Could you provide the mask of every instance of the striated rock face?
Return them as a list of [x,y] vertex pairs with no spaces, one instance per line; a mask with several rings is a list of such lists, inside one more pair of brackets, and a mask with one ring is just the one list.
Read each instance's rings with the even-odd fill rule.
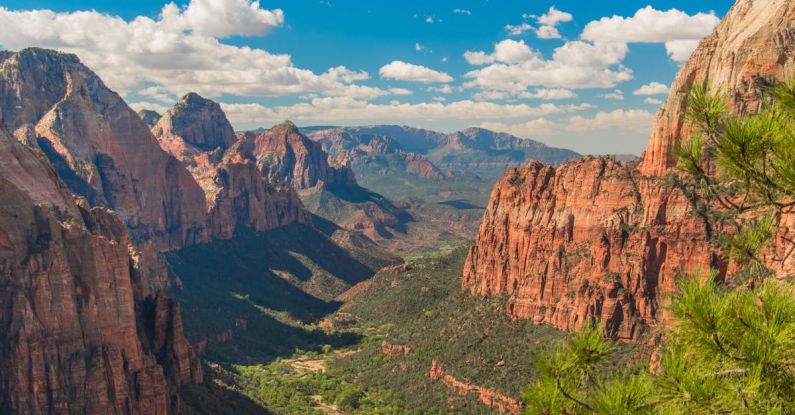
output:
[[182,161],[196,156],[201,152],[214,150],[218,148],[225,150],[236,141],[235,134],[219,104],[193,93],[189,93],[182,97],[178,103],[164,114],[151,130],[160,143],[161,147]]
[[[795,3],[783,0],[765,1],[739,0],[716,30],[704,40],[677,77],[667,104],[659,111],[648,149],[639,168],[632,164],[623,165],[612,160],[588,158],[553,168],[534,163],[508,172],[495,186],[475,244],[471,249],[463,273],[463,287],[479,295],[510,294],[506,310],[510,315],[571,330],[592,319],[605,321],[608,332],[622,339],[636,339],[666,318],[660,310],[664,298],[674,287],[674,279],[678,274],[718,269],[723,279],[733,268],[714,245],[711,232],[692,210],[688,199],[674,185],[670,144],[687,135],[680,102],[690,84],[702,83],[727,93],[737,112],[754,111],[758,106],[758,86],[764,77],[780,78],[794,75]],[[772,256],[773,262],[786,256]],[[792,233],[785,228],[780,234]]]
[[73,55],[38,49],[26,49],[19,52],[0,52],[0,115],[4,124],[13,130],[26,130],[30,141],[35,142],[73,193],[86,197],[92,206],[104,206],[114,209],[131,230],[135,239],[153,239],[162,250],[205,240],[203,201],[201,189],[177,160],[163,152],[141,119],[120,97],[105,86],[100,79]]
[[674,161],[669,150],[672,145],[692,133],[684,123],[682,99],[690,85],[697,84],[708,86],[711,90],[723,92],[734,110],[738,113],[755,112],[759,106],[759,87],[770,79],[791,79],[795,74],[795,3],[787,0],[738,0],[717,28],[703,40],[688,62],[683,66],[673,83],[671,95],[657,115],[651,137],[641,167],[642,173],[646,175],[664,175],[672,166]]
[[204,191],[207,216],[207,228],[211,237],[219,239],[230,239],[236,231],[244,228],[256,231],[263,231],[296,222],[308,223],[309,219],[295,191],[288,186],[268,180],[267,174],[258,168],[254,158],[241,154],[231,125],[218,104],[192,93],[186,95],[160,119],[152,130],[162,147],[181,161]]
[[240,139],[232,150],[242,158],[246,158],[256,162],[257,166],[261,169],[264,177],[274,182],[283,182],[299,190],[322,186],[333,186],[354,188],[358,187],[353,173],[348,166],[334,166],[330,164],[328,155],[322,148],[321,144],[311,140],[301,133],[292,122],[287,121],[259,134],[253,133],[242,133]]
[[182,333],[177,309],[169,310],[149,325],[137,316],[151,311],[139,288],[140,273],[128,250],[126,226],[104,208],[89,209],[84,199],[78,205],[47,164],[4,131],[0,131],[0,249],[0,322],[3,328],[0,335],[0,412],[27,414],[110,414],[165,414],[180,407],[175,389],[180,385],[201,380],[202,372]]

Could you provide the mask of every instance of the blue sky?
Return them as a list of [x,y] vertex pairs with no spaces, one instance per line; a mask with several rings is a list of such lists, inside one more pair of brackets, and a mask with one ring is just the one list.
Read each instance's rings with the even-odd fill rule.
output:
[[475,125],[497,129],[586,153],[640,153],[645,146],[654,112],[666,98],[665,90],[697,41],[711,30],[732,4],[731,0],[681,1],[619,1],[615,2],[484,0],[366,2],[349,0],[307,1],[191,0],[168,5],[163,1],[109,1],[5,0],[0,3],[0,46],[14,50],[29,46],[43,46],[76,53],[135,108],[166,109],[181,95],[193,90],[220,102],[237,128],[268,126],[289,117],[299,124],[345,125],[395,123],[449,131]]

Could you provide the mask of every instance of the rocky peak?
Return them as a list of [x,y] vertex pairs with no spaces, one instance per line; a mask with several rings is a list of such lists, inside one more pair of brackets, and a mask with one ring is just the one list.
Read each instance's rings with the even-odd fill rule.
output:
[[693,133],[685,124],[682,102],[683,97],[692,85],[702,85],[726,95],[734,112],[747,113],[756,111],[759,104],[760,87],[771,79],[788,79],[795,76],[795,2],[784,0],[738,0],[715,30],[703,40],[674,80],[668,100],[657,113],[650,140],[643,158],[641,169],[645,175],[660,176],[669,172],[674,162],[670,150],[675,143]]
[[189,93],[184,96],[170,109],[164,114],[153,128],[154,135],[160,139],[180,139],[189,145],[203,151],[208,151],[217,148],[226,149],[236,141],[235,133],[225,114],[218,103],[202,97],[195,93]]
[[235,146],[233,152],[241,157],[254,160],[268,181],[285,183],[299,190],[328,185],[359,188],[352,171],[348,166],[338,166],[331,163],[328,155],[320,143],[307,138],[291,121],[286,121],[258,134],[241,134],[242,138]]
[[158,122],[161,117],[161,115],[155,111],[146,109],[141,109],[143,110],[138,111],[138,114],[141,118],[144,123],[150,128],[154,127],[154,125]]

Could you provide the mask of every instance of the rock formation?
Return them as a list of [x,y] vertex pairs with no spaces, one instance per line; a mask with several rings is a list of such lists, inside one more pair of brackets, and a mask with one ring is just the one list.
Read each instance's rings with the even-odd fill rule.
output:
[[[676,78],[669,100],[658,113],[648,148],[638,169],[632,164],[623,165],[607,158],[587,158],[553,168],[534,163],[508,172],[495,186],[475,244],[470,250],[463,274],[463,286],[480,296],[506,293],[510,296],[506,308],[510,315],[550,324],[562,329],[576,329],[591,319],[603,320],[609,333],[624,339],[636,339],[666,317],[660,311],[666,294],[675,288],[674,279],[677,275],[716,268],[724,278],[732,267],[715,246],[704,224],[693,212],[686,196],[673,185],[675,177],[670,149],[672,144],[688,134],[680,102],[691,84],[702,84],[727,95],[737,113],[753,112],[758,106],[759,86],[768,78],[782,79],[795,75],[795,3],[784,0],[762,1],[738,0],[721,24],[703,41]],[[786,228],[780,234],[792,233]]]
[[73,55],[33,48],[17,52],[0,52],[0,120],[10,129],[27,133],[44,154],[73,193],[86,197],[90,205],[111,207],[131,230],[131,235],[137,240],[153,239],[161,249],[168,249],[205,240],[202,191],[189,174],[174,158],[163,152],[139,116],[115,93],[106,87],[100,79]]
[[152,130],[162,148],[181,161],[204,191],[209,235],[217,239],[230,239],[237,230],[244,228],[256,231],[262,231],[296,222],[309,222],[308,217],[295,191],[281,181],[271,180],[268,175],[258,168],[255,158],[239,154],[239,145],[231,125],[219,105],[194,93],[189,93],[162,116]]
[[[6,130],[0,130],[0,261],[0,320],[3,328],[0,337],[0,413],[165,414],[180,408],[176,388],[186,383],[202,381],[202,370],[181,331],[178,308],[161,296],[146,299],[138,288],[144,282],[128,249],[129,242],[124,224],[105,208],[89,208],[84,198],[76,204],[69,191],[41,158],[18,142]],[[140,318],[144,313],[156,316],[150,320]]]
[[138,110],[138,114],[141,118],[144,123],[150,128],[151,128],[157,123],[161,116],[160,114],[155,111],[151,110],[144,109],[139,111]]
[[322,149],[321,144],[311,140],[301,133],[292,122],[287,121],[261,133],[243,133],[234,150],[240,157],[254,160],[265,177],[272,181],[282,181],[298,190],[308,189],[319,186],[332,186],[358,188],[354,175],[348,165],[330,165],[328,154]]

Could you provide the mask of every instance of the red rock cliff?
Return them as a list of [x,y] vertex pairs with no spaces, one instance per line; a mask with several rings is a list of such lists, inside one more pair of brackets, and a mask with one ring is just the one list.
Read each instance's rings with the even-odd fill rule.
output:
[[[45,162],[18,142],[5,129],[0,132],[0,242],[0,349],[0,413],[41,414],[110,414],[164,414],[179,407],[176,389],[184,383],[201,381],[202,372],[182,333],[177,310],[153,306],[138,288],[140,275],[128,251],[129,242],[124,224],[109,211],[101,208],[90,209],[84,201],[76,205],[69,191]],[[140,317],[140,313],[158,316],[148,321]]]
[[463,273],[463,287],[481,295],[509,294],[506,310],[513,316],[551,324],[562,329],[576,329],[591,319],[604,320],[608,331],[620,338],[636,339],[663,318],[660,311],[662,299],[674,288],[673,278],[681,273],[717,268],[723,276],[730,266],[712,245],[711,236],[699,218],[691,211],[688,199],[662,176],[672,172],[671,144],[687,134],[680,102],[690,84],[700,83],[727,94],[737,112],[753,112],[758,106],[758,87],[763,77],[781,78],[795,76],[795,2],[783,0],[761,1],[739,0],[712,34],[705,38],[676,78],[668,101],[658,114],[648,148],[639,169],[607,159],[588,158],[553,168],[534,163],[508,172],[495,186],[475,244],[471,249]]

